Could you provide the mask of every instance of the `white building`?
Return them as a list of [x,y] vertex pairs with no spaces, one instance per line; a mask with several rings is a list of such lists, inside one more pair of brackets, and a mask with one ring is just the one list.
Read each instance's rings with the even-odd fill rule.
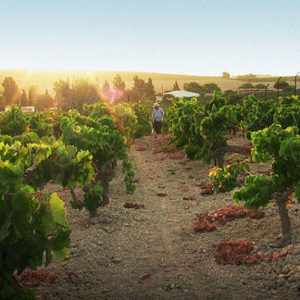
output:
[[183,90],[180,90],[176,91],[166,92],[162,95],[171,95],[175,97],[176,98],[187,98],[198,97],[201,95],[198,93],[196,93]]

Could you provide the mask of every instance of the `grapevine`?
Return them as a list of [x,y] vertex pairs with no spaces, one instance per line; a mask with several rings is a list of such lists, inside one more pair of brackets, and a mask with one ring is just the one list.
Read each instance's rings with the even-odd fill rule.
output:
[[272,166],[272,172],[270,176],[264,175],[254,175],[246,177],[244,187],[234,193],[234,200],[238,202],[243,201],[247,207],[258,207],[268,205],[271,199],[275,198],[281,222],[282,232],[282,239],[278,245],[283,246],[291,243],[292,239],[292,233],[286,204],[289,197],[294,191],[298,202],[300,198],[300,166],[299,162],[300,158],[300,138],[298,134],[298,128],[294,127],[289,127],[284,129],[278,124],[274,124],[268,128],[252,133],[251,138],[253,144],[252,155],[253,160],[259,162],[265,162],[270,161]]

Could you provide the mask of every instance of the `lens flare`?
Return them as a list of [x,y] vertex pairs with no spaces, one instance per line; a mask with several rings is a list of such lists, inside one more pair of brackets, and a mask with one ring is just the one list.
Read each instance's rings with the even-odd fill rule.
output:
[[104,97],[112,104],[116,103],[119,100],[123,97],[124,93],[125,92],[116,88],[106,88],[103,92]]

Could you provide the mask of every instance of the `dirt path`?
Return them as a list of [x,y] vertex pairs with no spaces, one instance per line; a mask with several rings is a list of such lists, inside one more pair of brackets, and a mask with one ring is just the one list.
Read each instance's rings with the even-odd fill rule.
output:
[[[232,196],[228,193],[201,197],[198,184],[202,181],[207,181],[208,166],[198,161],[186,161],[181,151],[174,151],[166,145],[167,136],[150,136],[137,140],[130,150],[130,156],[136,167],[138,189],[134,195],[125,195],[121,171],[111,183],[111,204],[100,211],[98,217],[90,221],[86,212],[80,212],[69,209],[69,215],[72,231],[71,256],[68,261],[51,263],[48,270],[61,274],[55,283],[41,286],[35,289],[40,299],[260,299],[299,299],[299,281],[300,277],[299,250],[289,257],[272,263],[265,262],[249,266],[224,266],[216,264],[213,257],[214,245],[224,239],[247,238],[257,243],[260,250],[269,250],[269,243],[278,236],[280,228],[275,209],[272,204],[266,211],[267,216],[260,220],[243,219],[229,223],[225,226],[211,233],[196,234],[191,230],[196,213],[216,210],[232,203]],[[290,212],[295,236],[300,237],[297,208]],[[127,209],[123,207],[125,202],[143,204],[146,208],[136,209]],[[194,200],[183,200],[183,197],[190,197]],[[70,196],[63,192],[65,198]]]

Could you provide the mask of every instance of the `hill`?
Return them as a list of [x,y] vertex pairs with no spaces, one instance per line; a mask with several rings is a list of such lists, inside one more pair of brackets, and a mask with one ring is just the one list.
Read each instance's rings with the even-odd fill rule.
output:
[[140,78],[145,80],[152,79],[156,92],[167,91],[172,90],[175,81],[177,81],[181,89],[184,83],[194,81],[202,85],[208,83],[216,83],[223,91],[228,90],[235,90],[246,81],[254,83],[269,83],[274,84],[278,77],[267,76],[263,78],[243,75],[228,79],[215,76],[197,76],[193,75],[171,74],[147,72],[136,72],[114,71],[95,71],[91,72],[75,71],[32,71],[32,72],[24,70],[0,70],[0,83],[2,83],[5,77],[12,76],[16,81],[19,87],[26,90],[31,86],[35,86],[40,93],[47,89],[49,93],[53,93],[53,86],[54,82],[60,79],[73,81],[80,78],[86,78],[99,84],[100,88],[106,79],[110,83],[112,83],[115,76],[119,74],[125,83],[127,88],[131,88],[133,85],[133,78],[136,74]]

